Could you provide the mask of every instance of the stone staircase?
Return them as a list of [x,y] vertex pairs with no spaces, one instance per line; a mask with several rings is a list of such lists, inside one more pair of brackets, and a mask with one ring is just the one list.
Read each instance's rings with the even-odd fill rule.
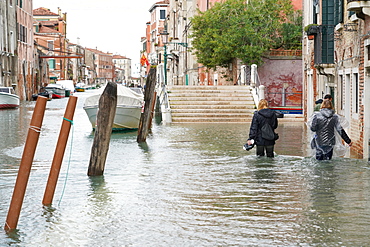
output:
[[253,97],[248,86],[169,86],[167,90],[171,109],[172,122],[176,123],[207,122],[251,122],[255,108]]

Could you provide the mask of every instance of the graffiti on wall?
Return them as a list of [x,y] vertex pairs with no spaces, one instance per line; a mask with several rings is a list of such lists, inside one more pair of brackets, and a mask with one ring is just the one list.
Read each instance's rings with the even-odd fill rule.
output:
[[302,93],[301,86],[296,84],[294,80],[295,76],[293,72],[289,74],[281,74],[274,78],[270,78],[270,84],[266,85],[266,89],[267,97],[269,100],[271,106],[300,106],[302,103]]

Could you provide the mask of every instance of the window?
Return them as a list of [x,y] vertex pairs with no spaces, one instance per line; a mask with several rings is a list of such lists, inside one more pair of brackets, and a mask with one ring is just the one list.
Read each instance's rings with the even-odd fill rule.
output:
[[22,42],[27,42],[27,28],[24,26],[20,24],[19,25],[19,29],[18,40]]
[[335,0],[334,3],[334,19],[335,23],[334,23],[335,25],[339,23],[342,23],[343,21],[343,0]]
[[48,49],[50,50],[54,50],[54,41],[47,41],[48,45]]
[[55,69],[55,59],[49,59],[48,64],[49,62],[49,69]]
[[166,15],[165,10],[160,10],[160,19],[166,19]]
[[14,37],[15,39],[13,31],[10,31],[10,52],[13,53],[14,53],[15,49],[15,46]]
[[338,99],[339,109],[342,110],[344,109],[343,98],[343,75],[341,75],[339,76],[338,91]]
[[358,73],[354,73],[353,76],[353,111],[354,113],[358,113],[359,111],[359,86]]
[[322,51],[321,62],[319,63],[330,64],[334,63],[334,40],[333,36],[335,23],[335,14],[334,16],[335,9],[335,5],[333,0],[323,0],[322,3],[322,41],[321,43],[322,47]]

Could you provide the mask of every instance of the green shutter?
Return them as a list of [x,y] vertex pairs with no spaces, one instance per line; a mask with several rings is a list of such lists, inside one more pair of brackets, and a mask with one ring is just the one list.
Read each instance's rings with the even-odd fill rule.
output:
[[334,1],[332,0],[323,0],[322,3],[322,42],[321,46],[322,52],[321,63],[327,64],[331,64],[334,63],[334,28],[336,23],[335,22],[335,2],[339,0]]
[[55,69],[55,59],[49,59],[48,63],[49,61],[49,69]]
[[343,21],[343,0],[335,0],[335,19],[334,23],[336,24],[344,22]]

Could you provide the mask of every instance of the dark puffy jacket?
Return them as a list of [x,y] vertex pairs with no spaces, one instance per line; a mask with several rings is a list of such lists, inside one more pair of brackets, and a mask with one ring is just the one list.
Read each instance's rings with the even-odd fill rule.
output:
[[249,137],[248,141],[249,140],[253,139],[254,140],[256,145],[263,146],[275,145],[275,140],[267,140],[262,138],[262,134],[261,129],[263,125],[267,122],[269,123],[274,131],[278,126],[278,122],[277,117],[275,111],[268,108],[255,111],[250,128]]
[[334,146],[336,141],[335,138],[335,132],[336,130],[348,145],[351,141],[351,140],[340,124],[339,117],[336,113],[335,115],[333,110],[326,108],[320,110],[320,112],[314,115],[312,120],[311,129],[312,131],[316,132],[316,138],[315,140],[317,145],[321,147],[328,146]]

